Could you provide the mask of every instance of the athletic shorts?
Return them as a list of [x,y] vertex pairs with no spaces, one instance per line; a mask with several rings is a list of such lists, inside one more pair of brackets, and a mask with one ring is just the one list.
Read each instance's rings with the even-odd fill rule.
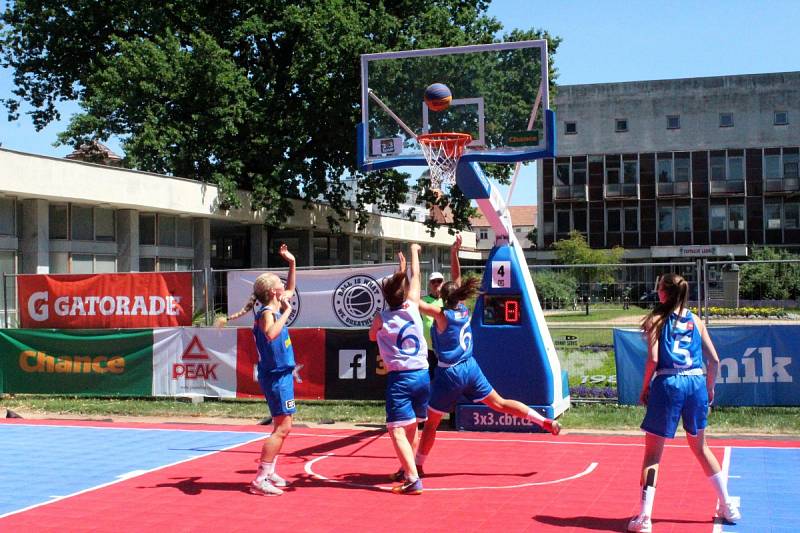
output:
[[664,375],[655,377],[651,385],[647,405],[646,414],[641,426],[644,431],[667,438],[673,438],[676,432],[679,419],[683,419],[683,427],[687,433],[694,436],[701,430],[705,429],[707,425],[708,403],[708,395],[706,387],[706,376],[700,375]]
[[388,373],[386,395],[386,422],[388,428],[403,426],[413,423],[425,421],[427,417],[427,411],[430,392],[430,378],[427,368],[416,370],[394,371]]
[[267,402],[272,417],[295,414],[296,410],[294,391],[293,370],[290,369],[277,372],[259,372],[258,380]]
[[437,367],[431,393],[430,408],[435,411],[442,413],[451,413],[462,394],[469,401],[475,403],[482,401],[492,392],[493,388],[481,370],[477,362],[472,356],[455,365],[448,367]]

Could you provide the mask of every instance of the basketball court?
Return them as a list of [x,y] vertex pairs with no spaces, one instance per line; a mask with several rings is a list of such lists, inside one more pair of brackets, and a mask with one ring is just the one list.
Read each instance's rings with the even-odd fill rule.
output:
[[[389,528],[415,531],[623,531],[628,518],[638,510],[638,480],[643,441],[642,437],[442,432],[426,465],[425,492],[418,496],[391,494],[388,474],[397,469],[395,454],[384,428],[327,429],[296,427],[279,460],[278,470],[292,486],[280,497],[256,496],[247,491],[267,428],[256,426],[232,426],[7,420],[0,424],[0,531],[254,531],[373,531]],[[712,439],[712,449],[730,473],[730,493],[740,499],[744,518],[736,526],[714,523],[715,495],[689,450],[677,439],[666,449],[654,513],[655,532],[751,532],[800,530],[795,510],[800,504],[800,492],[794,482],[800,474],[800,443],[796,441]]]

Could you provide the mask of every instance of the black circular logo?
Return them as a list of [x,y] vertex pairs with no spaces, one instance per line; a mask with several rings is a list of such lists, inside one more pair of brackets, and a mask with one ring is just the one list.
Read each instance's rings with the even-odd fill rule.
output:
[[380,283],[370,276],[361,274],[349,277],[342,281],[333,292],[333,309],[339,321],[349,327],[369,327],[375,314],[384,309],[384,298]]

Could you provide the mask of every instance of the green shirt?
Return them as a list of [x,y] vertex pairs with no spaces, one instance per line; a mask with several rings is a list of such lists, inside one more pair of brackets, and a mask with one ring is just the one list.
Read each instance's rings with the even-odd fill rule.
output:
[[[423,330],[427,345],[429,350],[433,350],[430,334],[431,328],[434,322],[434,318],[426,314],[422,313],[421,315],[423,323]],[[443,307],[443,300],[440,298],[436,298],[431,295],[427,295],[421,298],[426,303]]]

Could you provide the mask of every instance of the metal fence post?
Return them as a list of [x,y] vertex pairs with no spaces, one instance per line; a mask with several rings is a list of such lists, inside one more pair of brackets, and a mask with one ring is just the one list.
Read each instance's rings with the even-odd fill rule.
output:
[[204,285],[205,313],[206,322],[206,326],[211,326],[213,322],[212,313],[209,307],[209,272],[210,268],[203,268]]
[[702,265],[703,291],[704,307],[705,310],[704,321],[707,327],[709,322],[708,297],[708,292],[709,288],[708,281],[708,265],[706,259],[701,259]]
[[8,330],[8,309],[7,292],[6,273],[4,272],[2,273],[3,291],[3,300],[4,322],[4,327]]

